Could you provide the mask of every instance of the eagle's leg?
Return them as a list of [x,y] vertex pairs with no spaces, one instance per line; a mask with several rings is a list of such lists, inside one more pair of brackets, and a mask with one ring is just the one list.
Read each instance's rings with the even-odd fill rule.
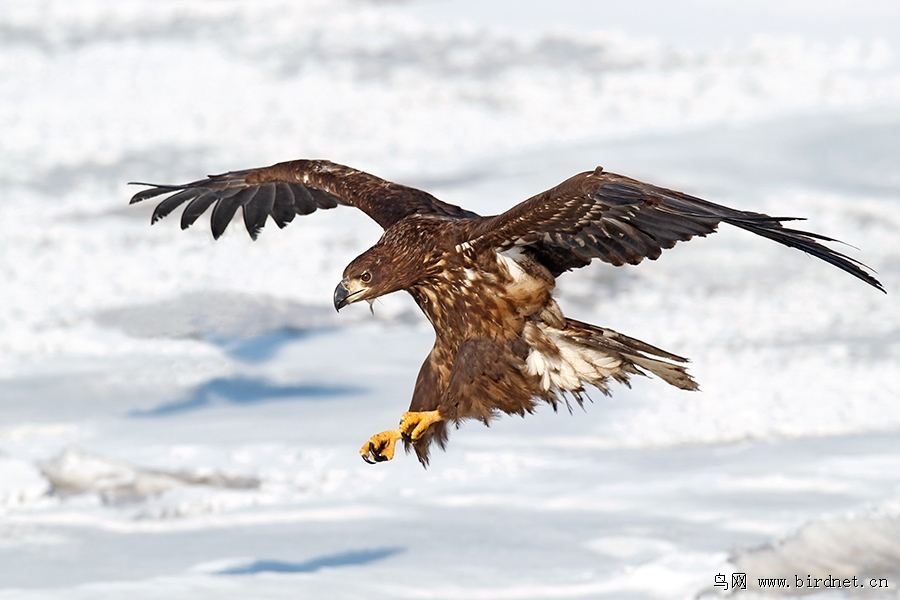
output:
[[412,412],[406,412],[402,415],[398,429],[384,431],[373,436],[360,450],[361,457],[370,464],[387,461],[393,459],[397,441],[401,439],[407,442],[414,443],[423,437],[430,426],[442,420],[442,417],[437,409],[432,411]]

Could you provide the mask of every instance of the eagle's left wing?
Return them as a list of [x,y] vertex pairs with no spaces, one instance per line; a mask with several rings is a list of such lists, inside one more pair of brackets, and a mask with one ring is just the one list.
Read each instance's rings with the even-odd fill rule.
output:
[[778,217],[728,208],[682,193],[658,187],[598,169],[579,174],[497,216],[481,218],[474,226],[467,245],[477,248],[492,247],[501,250],[526,245],[554,275],[589,264],[594,257],[614,265],[639,264],[644,258],[657,259],[664,249],[672,248],[677,242],[713,233],[722,221],[817,257],[884,291],[883,286],[861,263],[823,245],[819,241],[836,241],[822,235],[783,227],[782,222],[798,219]]
[[413,213],[462,218],[473,217],[477,214],[439,200],[424,191],[390,182],[359,170],[324,160],[295,160],[266,167],[230,172],[179,185],[136,184],[152,186],[135,194],[130,201],[134,203],[165,194],[173,194],[161,201],[153,213],[151,223],[163,218],[184,203],[188,203],[182,214],[181,227],[186,230],[206,209],[213,208],[210,221],[213,237],[218,238],[241,207],[246,230],[254,240],[269,217],[280,227],[285,227],[297,214],[306,215],[321,209],[329,209],[341,205],[353,206],[360,209],[385,229]]

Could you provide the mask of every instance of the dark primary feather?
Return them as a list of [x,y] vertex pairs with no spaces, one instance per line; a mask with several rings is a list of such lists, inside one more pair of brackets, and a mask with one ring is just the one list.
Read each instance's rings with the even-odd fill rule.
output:
[[202,189],[193,188],[191,189],[183,190],[163,200],[156,208],[153,213],[151,220],[151,224],[166,216],[183,203],[196,198],[199,194],[204,193]]
[[796,248],[825,261],[883,291],[883,286],[861,263],[819,243],[833,239],[813,233],[784,227],[782,222],[797,220],[732,209],[685,194],[647,184],[616,174],[604,172],[599,167],[594,171],[579,174],[497,216],[480,218],[473,228],[468,244],[477,250],[489,247],[508,249],[514,246],[524,246],[556,276],[568,270],[587,265],[595,257],[614,265],[639,264],[644,258],[657,259],[664,249],[672,248],[677,242],[712,233],[722,221],[790,247]]
[[234,216],[238,208],[253,200],[262,186],[251,186],[242,189],[237,193],[221,199],[214,205],[210,220],[212,233],[214,238],[218,239],[222,234]]
[[322,160],[296,160],[262,168],[230,172],[181,185],[139,184],[152,186],[135,194],[131,200],[131,204],[172,192],[170,197],[162,200],[153,213],[152,222],[156,222],[187,202],[181,221],[182,228],[187,228],[212,205],[211,228],[215,239],[222,234],[240,206],[248,232],[255,240],[270,215],[279,227],[285,227],[297,214],[306,215],[321,209],[332,209],[340,204],[359,208],[385,229],[413,213],[458,218],[477,217],[475,213],[441,201],[423,191],[393,183],[355,169]]
[[222,195],[216,196],[211,191],[201,190],[201,194],[187,205],[182,214],[180,226],[182,230],[186,229],[192,225],[200,215],[204,212],[215,202],[222,199]]
[[252,239],[256,239],[274,205],[276,194],[276,183],[268,183],[259,187],[259,190],[255,196],[255,201],[243,204],[243,217],[245,226]]

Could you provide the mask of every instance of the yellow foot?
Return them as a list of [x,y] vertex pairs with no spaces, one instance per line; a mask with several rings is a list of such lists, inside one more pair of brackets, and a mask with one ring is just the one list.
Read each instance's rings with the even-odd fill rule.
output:
[[372,464],[379,462],[389,461],[393,458],[396,443],[402,436],[401,430],[389,430],[373,435],[367,443],[363,445],[360,451],[360,455],[367,463]]
[[399,429],[405,441],[417,442],[425,433],[430,426],[435,423],[442,420],[442,417],[437,409],[432,411],[414,412],[406,412],[402,415]]
[[390,460],[394,457],[396,443],[402,438],[406,441],[414,443],[420,440],[430,426],[443,419],[438,410],[433,411],[413,412],[405,412],[401,418],[399,429],[384,431],[373,436],[360,450],[361,457],[368,463],[373,464]]

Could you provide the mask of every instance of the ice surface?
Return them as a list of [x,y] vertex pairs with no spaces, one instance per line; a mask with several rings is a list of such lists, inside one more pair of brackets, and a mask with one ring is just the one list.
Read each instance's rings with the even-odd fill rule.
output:
[[[850,584],[871,587],[873,579],[885,578],[889,582],[900,576],[900,523],[896,516],[869,515],[850,518],[832,519],[809,523],[790,537],[775,544],[756,549],[739,551],[733,559],[737,571],[766,574],[769,578],[783,577],[799,588],[796,576],[800,575],[800,595],[825,591],[825,582],[814,582],[810,578],[834,578],[842,581],[856,577],[859,581]],[[762,591],[756,580],[749,587]],[[828,588],[834,585],[829,581]]]
[[[897,513],[900,460],[900,192],[899,8],[892,1],[665,2],[537,2],[187,1],[11,0],[0,4],[0,455],[0,599],[89,598],[688,598],[718,594],[713,577],[744,570],[753,578],[814,574],[883,577],[900,586]],[[803,226],[855,245],[841,249],[877,270],[887,297],[818,261],[733,229],[686,244],[637,269],[594,266],[562,277],[557,297],[566,312],[689,357],[703,392],[691,395],[645,379],[569,415],[550,412],[457,430],[426,472],[408,455],[374,468],[359,460],[356,449],[373,433],[394,425],[405,406],[433,335],[410,299],[396,295],[334,315],[330,294],[345,264],[377,239],[380,228],[353,210],[322,211],[252,241],[236,226],[214,244],[204,219],[184,233],[173,218],[148,227],[152,205],[127,206],[131,181],[172,182],[299,157],[326,157],[413,185],[484,214],[495,213],[580,171],[600,166],[737,207],[810,219]]]

